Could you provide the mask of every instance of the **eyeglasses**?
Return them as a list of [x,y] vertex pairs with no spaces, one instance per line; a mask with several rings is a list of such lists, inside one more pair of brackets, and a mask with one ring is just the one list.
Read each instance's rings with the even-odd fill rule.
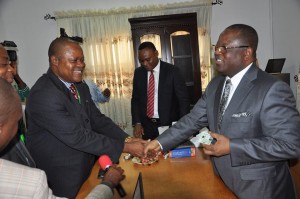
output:
[[0,66],[3,67],[8,67],[8,65],[11,65],[11,61],[7,61],[6,63],[0,63]]
[[216,52],[214,53],[220,53],[224,54],[227,53],[228,48],[229,49],[242,48],[247,48],[250,46],[234,46],[230,47],[222,46],[218,46],[220,47],[215,47],[214,51]]

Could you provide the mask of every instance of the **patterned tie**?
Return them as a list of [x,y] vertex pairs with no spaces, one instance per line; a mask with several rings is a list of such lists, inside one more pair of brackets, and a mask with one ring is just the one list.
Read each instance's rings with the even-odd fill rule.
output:
[[226,105],[228,101],[228,99],[230,92],[231,87],[232,83],[231,85],[231,81],[232,80],[228,79],[226,81],[224,90],[221,98],[219,107],[218,122],[218,127],[220,130],[221,126],[223,117],[225,110]]
[[75,98],[77,101],[78,99],[78,95],[74,84],[71,84],[70,87],[71,92]]
[[155,86],[154,79],[154,75],[152,70],[151,73],[149,77],[148,89],[147,100],[147,114],[148,118],[152,118],[154,114],[154,89],[155,91],[154,84]]

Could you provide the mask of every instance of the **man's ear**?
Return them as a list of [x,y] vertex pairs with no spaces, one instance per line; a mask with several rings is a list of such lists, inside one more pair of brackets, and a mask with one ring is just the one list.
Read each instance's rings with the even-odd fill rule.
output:
[[53,65],[58,65],[58,63],[59,59],[55,56],[53,54],[50,58],[50,63]]
[[156,49],[155,51],[154,54],[157,58],[159,54],[159,53]]
[[252,59],[253,53],[253,49],[249,47],[244,51],[244,56],[245,54],[244,59],[246,61],[247,61],[251,59]]

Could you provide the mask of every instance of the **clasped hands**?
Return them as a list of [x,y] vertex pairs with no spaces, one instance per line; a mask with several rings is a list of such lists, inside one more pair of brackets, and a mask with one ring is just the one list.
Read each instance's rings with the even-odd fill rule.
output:
[[142,162],[146,164],[154,159],[157,159],[158,157],[158,151],[152,150],[147,150],[146,156],[144,153],[145,151],[145,147],[152,141],[148,140],[144,140],[140,138],[130,138],[125,144],[123,152],[129,153],[133,156],[140,158]]

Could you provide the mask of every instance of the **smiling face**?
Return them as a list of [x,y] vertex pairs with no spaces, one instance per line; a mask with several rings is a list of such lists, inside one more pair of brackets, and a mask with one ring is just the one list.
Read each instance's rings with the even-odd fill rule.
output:
[[82,49],[77,43],[73,42],[68,42],[64,45],[60,47],[62,48],[58,50],[56,54],[51,56],[50,58],[50,62],[51,66],[53,72],[63,80],[70,83],[73,83],[82,81],[83,77],[83,71],[85,67],[84,57]]
[[235,30],[224,30],[219,37],[218,41],[216,45],[216,49],[221,46],[224,46],[229,48],[224,51],[215,51],[216,66],[216,70],[220,73],[227,76],[232,77],[247,66],[244,61],[246,48],[230,48],[228,47],[241,46],[248,46],[248,44],[244,44],[241,40],[238,35],[238,32]]
[[0,78],[5,79],[7,82],[12,83],[14,78],[13,79],[13,74],[12,72],[13,70],[11,66],[9,61],[9,57],[7,52],[4,47],[0,47]]
[[216,45],[215,55],[216,65],[216,70],[223,75],[227,76],[232,77],[238,73],[249,65],[256,60],[256,51],[258,40],[257,34],[255,30],[251,27],[246,25],[233,25],[224,30],[220,35],[218,41]]

